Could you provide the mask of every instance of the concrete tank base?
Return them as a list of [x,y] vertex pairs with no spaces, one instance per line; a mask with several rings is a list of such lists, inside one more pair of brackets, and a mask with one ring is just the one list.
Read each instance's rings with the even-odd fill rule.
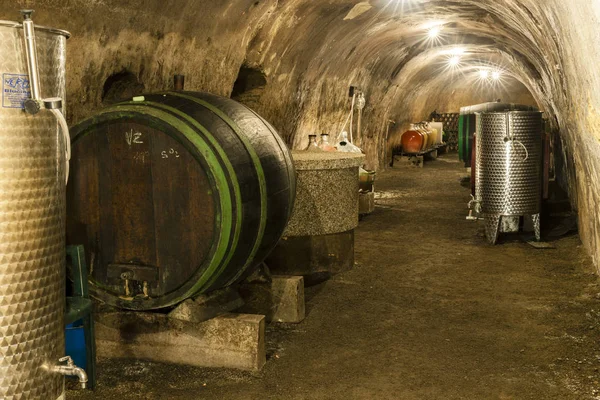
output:
[[358,169],[365,157],[361,154],[334,152],[316,152],[294,151],[292,153],[297,174],[297,192],[293,213],[283,237],[265,262],[274,274],[293,275],[303,275],[307,286],[327,279],[332,275],[351,269],[354,263],[354,229],[358,224],[358,202],[359,190]]
[[354,264],[354,229],[349,231],[327,235],[288,237],[281,240],[266,261],[272,271],[279,274],[303,276],[306,285],[312,285],[328,279],[335,274],[350,270]]

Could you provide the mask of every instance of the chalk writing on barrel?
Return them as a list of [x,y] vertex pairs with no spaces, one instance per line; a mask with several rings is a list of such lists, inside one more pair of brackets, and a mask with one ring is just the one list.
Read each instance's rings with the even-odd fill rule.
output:
[[142,134],[141,132],[135,131],[132,128],[130,131],[125,133],[126,139],[127,142],[129,146],[132,146],[132,144],[141,144],[145,143],[141,140]]
[[167,152],[166,150],[161,152],[161,158],[166,159],[167,159],[170,157],[172,157],[179,158],[180,156],[177,150],[170,148]]

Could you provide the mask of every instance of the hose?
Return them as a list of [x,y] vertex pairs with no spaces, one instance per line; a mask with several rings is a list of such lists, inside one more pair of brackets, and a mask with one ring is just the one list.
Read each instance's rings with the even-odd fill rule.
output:
[[515,142],[522,146],[525,152],[525,157],[523,160],[523,162],[527,161],[529,157],[528,151],[526,147],[523,143],[518,140],[514,139],[512,139],[510,143],[514,145]]
[[346,127],[347,126],[352,114],[352,110],[348,115],[348,116],[338,136],[338,142],[341,137],[343,132],[345,131]]
[[352,97],[351,109],[350,118],[350,141],[352,144],[353,140],[353,126],[354,112],[356,96],[356,92],[355,92]]
[[62,132],[65,149],[65,184],[68,183],[70,164],[69,162],[71,158],[71,147],[69,131],[68,125],[65,118],[60,109],[48,109],[53,113],[56,118],[58,122],[60,127],[60,131]]
[[514,138],[511,134],[512,131],[511,126],[512,113],[508,113],[506,120],[506,129],[507,135],[505,138],[505,142],[508,141],[512,142],[510,143],[513,148],[515,142],[522,146],[525,151],[525,157],[522,161],[524,162],[528,160],[529,156],[528,151],[525,145],[520,141]]

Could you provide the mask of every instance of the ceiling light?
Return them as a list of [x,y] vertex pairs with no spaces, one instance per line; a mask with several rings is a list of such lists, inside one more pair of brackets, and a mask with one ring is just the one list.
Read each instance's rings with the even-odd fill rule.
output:
[[461,58],[458,56],[452,56],[448,61],[449,65],[452,66],[458,66],[460,64]]
[[480,70],[479,73],[480,78],[483,79],[488,79],[490,75],[490,74],[489,70]]
[[499,80],[501,77],[501,72],[499,71],[493,71],[492,74],[492,79],[497,80]]
[[441,28],[438,26],[436,26],[429,29],[427,34],[430,39],[434,39],[438,37],[441,31]]

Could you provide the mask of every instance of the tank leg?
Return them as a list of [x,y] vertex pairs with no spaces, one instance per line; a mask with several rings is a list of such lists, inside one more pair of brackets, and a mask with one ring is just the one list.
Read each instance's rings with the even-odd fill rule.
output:
[[485,215],[485,234],[487,239],[490,244],[496,244],[498,236],[500,226],[501,216],[497,215]]
[[534,228],[535,236],[537,241],[539,241],[541,240],[540,221],[540,214],[538,213],[539,214],[534,214],[531,216]]

